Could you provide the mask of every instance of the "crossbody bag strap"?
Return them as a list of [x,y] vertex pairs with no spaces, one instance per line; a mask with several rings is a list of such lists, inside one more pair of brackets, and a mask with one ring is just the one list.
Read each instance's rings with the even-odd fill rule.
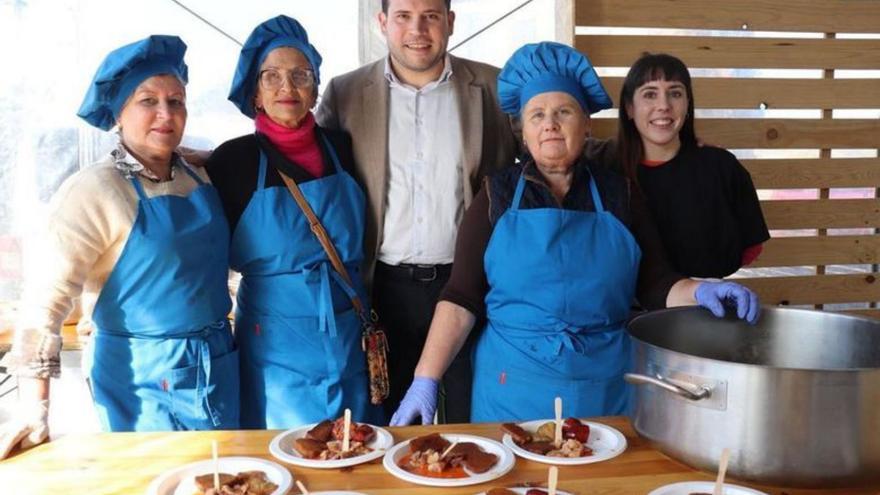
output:
[[[350,287],[354,288],[352,281],[329,235],[314,212],[300,189],[294,180],[279,170],[279,174],[296,202],[307,218],[312,232],[316,237],[324,249],[329,258],[332,265],[339,275]],[[350,295],[353,307],[363,321],[368,317],[365,313],[365,308],[359,296],[353,291]]]

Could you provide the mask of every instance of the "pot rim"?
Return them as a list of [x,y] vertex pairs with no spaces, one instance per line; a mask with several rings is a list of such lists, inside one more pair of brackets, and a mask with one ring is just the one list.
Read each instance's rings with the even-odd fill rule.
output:
[[[770,369],[776,371],[789,371],[827,373],[856,373],[875,372],[880,373],[880,367],[838,368],[825,369],[821,368],[799,368],[775,366],[764,364],[754,364],[710,358],[671,349],[645,341],[634,335],[630,328],[633,323],[640,319],[655,316],[660,314],[676,312],[688,312],[696,310],[709,310],[693,305],[691,306],[682,306],[651,311],[646,312],[632,318],[626,325],[627,334],[640,344],[675,355],[729,365],[750,368]],[[762,312],[768,309],[776,311],[813,313],[828,314],[845,318],[852,318],[880,326],[877,319],[861,316],[799,308],[788,308],[762,305]]]

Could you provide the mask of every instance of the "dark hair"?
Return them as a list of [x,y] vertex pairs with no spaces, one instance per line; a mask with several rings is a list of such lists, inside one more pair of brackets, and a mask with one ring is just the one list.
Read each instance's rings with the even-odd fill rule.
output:
[[656,54],[644,53],[631,67],[623,83],[619,100],[618,156],[624,171],[633,181],[637,182],[637,167],[644,157],[644,150],[641,137],[633,121],[627,113],[627,107],[632,106],[635,92],[641,86],[652,81],[661,80],[681,82],[685,87],[688,100],[688,106],[685,121],[679,132],[679,136],[682,146],[696,145],[694,125],[694,101],[691,78],[687,67],[679,58],[666,54]]
[[[386,14],[388,13],[388,8],[390,0],[382,0],[381,4],[382,8],[382,12]],[[445,0],[445,7],[448,12],[451,8],[451,0]]]

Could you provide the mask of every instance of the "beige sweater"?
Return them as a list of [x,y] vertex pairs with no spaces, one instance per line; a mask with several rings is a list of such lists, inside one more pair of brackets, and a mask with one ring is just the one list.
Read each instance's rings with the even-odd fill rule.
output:
[[[60,373],[59,354],[61,347],[60,330],[77,297],[81,297],[82,317],[78,330],[83,338],[91,333],[90,316],[101,290],[120,257],[137,216],[138,197],[132,183],[115,166],[113,158],[109,156],[104,160],[69,177],[53,197],[50,203],[48,224],[40,255],[40,271],[27,274],[22,316],[17,324],[12,350],[2,359],[11,374],[35,377],[57,377]],[[138,176],[148,197],[167,195],[187,196],[198,185],[185,171],[177,168],[171,181],[157,182]],[[195,172],[207,183],[208,178],[202,169]]]

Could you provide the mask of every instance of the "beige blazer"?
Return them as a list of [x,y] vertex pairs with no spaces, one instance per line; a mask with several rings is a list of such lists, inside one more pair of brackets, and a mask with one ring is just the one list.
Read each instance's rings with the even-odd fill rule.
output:
[[[388,134],[389,84],[384,75],[385,58],[333,79],[327,85],[316,113],[317,121],[322,127],[347,131],[351,135],[358,179],[366,189],[367,210],[364,278],[370,285],[383,229],[388,177]],[[461,122],[449,124],[461,126],[464,152],[463,188],[465,207],[469,206],[485,175],[513,163],[519,149],[520,140],[515,133],[510,119],[498,107],[496,85],[499,69],[490,65],[450,56],[455,94],[458,101]]]

